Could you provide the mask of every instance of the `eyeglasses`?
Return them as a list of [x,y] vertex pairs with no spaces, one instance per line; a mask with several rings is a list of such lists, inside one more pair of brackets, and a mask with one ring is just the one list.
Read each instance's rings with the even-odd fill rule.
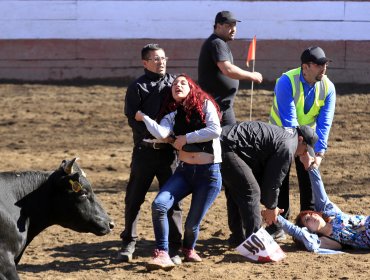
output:
[[162,57],[156,56],[153,58],[149,58],[146,60],[152,60],[156,63],[162,62],[163,61],[165,62],[170,58],[166,57]]

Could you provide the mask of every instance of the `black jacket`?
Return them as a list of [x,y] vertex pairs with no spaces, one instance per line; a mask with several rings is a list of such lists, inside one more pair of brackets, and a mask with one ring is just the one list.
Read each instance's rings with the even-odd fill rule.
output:
[[220,139],[223,151],[226,150],[235,152],[252,170],[260,186],[261,192],[261,203],[268,208],[274,208],[277,206],[279,189],[284,179],[287,174],[297,148],[298,142],[298,134],[295,129],[287,129],[266,123],[262,122],[242,122],[234,125],[224,126]]
[[163,77],[156,73],[151,72],[144,68],[145,74],[140,77],[130,84],[127,90],[125,98],[124,113],[128,119],[128,123],[132,129],[133,133],[133,139],[135,145],[139,144],[144,138],[153,138],[145,126],[144,122],[139,122],[135,120],[135,113],[139,110],[153,119],[156,119],[157,115],[166,96],[171,93],[171,85],[175,77],[176,76],[166,73]]

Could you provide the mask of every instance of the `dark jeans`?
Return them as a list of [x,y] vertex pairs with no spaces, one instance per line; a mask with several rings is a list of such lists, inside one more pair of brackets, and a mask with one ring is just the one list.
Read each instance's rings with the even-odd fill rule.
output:
[[[121,235],[123,242],[129,242],[137,239],[137,224],[139,216],[140,208],[151,185],[154,177],[157,177],[160,189],[172,175],[171,165],[175,159],[175,155],[172,149],[157,149],[135,146],[132,153],[131,170],[129,181],[127,187],[125,199],[125,228]],[[182,214],[181,203],[176,203],[168,213],[169,223],[169,236],[170,248],[175,251],[181,248],[182,228]]]
[[221,172],[227,200],[228,219],[229,227],[232,233],[231,237],[235,240],[242,242],[261,227],[260,201],[261,195],[260,188],[251,168],[235,153],[226,149],[223,150]]
[[[296,169],[298,180],[300,196],[300,211],[307,210],[314,210],[314,199],[313,195],[312,188],[308,172],[305,170],[304,165],[300,162],[299,157],[296,157],[295,160]],[[280,209],[284,209],[284,213],[281,215],[288,220],[290,213],[290,207],[289,190],[290,188],[289,179],[290,169],[281,186],[278,201],[278,206]]]
[[[226,186],[223,178],[223,183],[226,200],[227,207],[228,225],[232,233],[230,238],[238,242],[245,239],[245,236],[241,221],[241,216],[237,205],[234,201],[230,195],[229,190]],[[222,112],[222,118],[221,125],[224,126],[234,124],[236,123],[236,119],[234,109],[228,105],[225,108],[225,104],[219,104],[220,108]]]

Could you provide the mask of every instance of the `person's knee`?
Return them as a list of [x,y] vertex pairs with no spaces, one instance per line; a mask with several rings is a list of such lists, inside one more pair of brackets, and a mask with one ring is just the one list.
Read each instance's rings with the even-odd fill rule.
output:
[[152,212],[153,216],[164,215],[169,211],[166,201],[165,201],[159,196],[158,195],[152,203]]

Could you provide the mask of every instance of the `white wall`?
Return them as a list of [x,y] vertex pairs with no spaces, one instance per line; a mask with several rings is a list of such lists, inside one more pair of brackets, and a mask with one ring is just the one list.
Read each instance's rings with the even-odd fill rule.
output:
[[272,1],[249,2],[243,1],[124,1],[116,0],[112,1],[84,0],[43,0],[39,1],[27,0],[12,0],[8,1],[0,1],[0,40],[19,39],[136,39],[145,38],[168,39],[189,39],[206,38],[212,31],[215,14],[221,10],[232,10],[242,22],[238,24],[238,39],[250,38],[256,35],[258,39],[283,40],[370,40],[370,2],[366,1],[357,2],[351,1],[280,1],[276,2]]

